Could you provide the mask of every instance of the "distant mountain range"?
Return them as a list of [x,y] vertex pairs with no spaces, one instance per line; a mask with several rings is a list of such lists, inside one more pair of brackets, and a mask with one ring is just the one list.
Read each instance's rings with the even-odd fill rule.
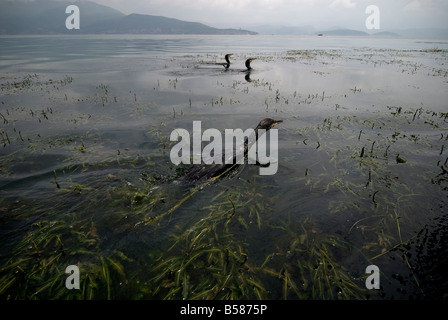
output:
[[[190,22],[158,16],[135,14],[126,15],[119,11],[90,1],[80,1],[76,2],[44,0],[37,0],[29,2],[8,1],[0,3],[0,34],[62,34],[66,33],[97,34],[196,34],[231,35],[258,34],[255,32],[238,29],[219,29],[195,22]],[[64,24],[69,15],[65,11],[66,7],[73,4],[78,6],[80,13],[80,30],[68,30]]]
[[273,35],[311,35],[334,36],[372,36],[393,37],[436,38],[448,39],[448,29],[444,28],[430,28],[414,29],[380,30],[374,30],[368,32],[343,28],[344,27],[336,27],[325,30],[319,30],[310,25],[296,27],[284,26],[260,25],[262,26],[254,26],[250,28],[260,34]]
[[[256,34],[277,35],[311,35],[334,36],[375,36],[435,38],[448,38],[448,32],[447,28],[392,30],[381,30],[377,32],[369,32],[348,29],[341,27],[320,31],[311,26],[303,26],[297,27],[264,25],[250,28],[254,31],[238,29],[228,29],[214,28],[201,23],[184,21],[160,16],[137,14],[126,15],[118,10],[90,1],[63,1],[45,0],[23,1],[0,1],[0,34],[62,34],[67,33],[90,34],[192,34],[215,35],[252,35]],[[67,30],[65,22],[69,15],[64,10],[71,4],[77,5],[80,10],[80,30]]]
[[366,32],[356,30],[346,29],[334,29],[336,30],[331,30],[318,32],[319,35],[336,36],[380,36],[393,37],[397,37],[400,35],[394,32],[387,32],[387,31],[372,33],[370,34]]

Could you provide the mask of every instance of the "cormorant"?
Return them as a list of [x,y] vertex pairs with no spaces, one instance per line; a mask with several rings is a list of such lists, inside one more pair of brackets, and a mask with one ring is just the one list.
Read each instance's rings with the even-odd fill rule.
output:
[[234,53],[229,53],[225,55],[224,58],[226,61],[225,63],[219,62],[214,64],[220,65],[218,66],[223,66],[224,68],[229,69],[230,65],[230,56],[234,55],[232,54]]
[[[186,171],[181,178],[176,180],[176,183],[189,184],[194,184],[203,183],[207,184],[212,179],[216,179],[221,176],[228,173],[240,165],[236,163],[236,159],[237,155],[235,154],[230,164],[226,164],[226,162],[223,158],[223,164],[194,164],[189,167]],[[278,124],[283,122],[283,120],[275,120],[268,118],[264,118],[266,119],[261,120],[254,130],[256,136],[254,141],[258,140],[258,129],[262,129],[266,130],[266,132],[274,127]],[[244,156],[246,156],[250,147],[248,144],[248,139],[246,139],[244,146]]]
[[232,54],[233,56],[233,53],[229,53],[225,55],[224,58],[225,59],[226,59],[227,64],[223,64],[224,68],[228,69],[230,66],[230,59],[229,59]]
[[246,60],[245,65],[247,69],[248,70],[252,70],[252,67],[250,65],[251,62],[257,58],[250,58]]
[[225,57],[225,61],[226,61],[225,63],[221,62],[207,62],[204,64],[213,65],[219,65],[225,67],[225,69],[227,69],[229,68],[231,63],[229,58],[234,54],[226,54]]

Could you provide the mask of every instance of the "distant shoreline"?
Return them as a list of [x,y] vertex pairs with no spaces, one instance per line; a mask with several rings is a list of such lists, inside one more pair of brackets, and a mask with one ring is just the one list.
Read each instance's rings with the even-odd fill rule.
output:
[[350,35],[328,35],[324,34],[321,36],[316,35],[274,34],[258,34],[254,35],[246,34],[233,35],[229,34],[150,34],[118,33],[114,34],[106,33],[54,33],[52,34],[0,34],[0,38],[19,38],[56,37],[90,38],[89,37],[95,38],[101,36],[105,38],[120,38],[124,36],[130,36],[134,38],[157,38],[196,37],[256,37],[294,38],[315,39],[345,39],[343,38],[352,39],[370,39],[374,40],[387,39],[414,40],[425,43],[436,43],[445,44],[448,42],[448,38],[432,37],[413,37],[409,36],[371,35],[354,36]]

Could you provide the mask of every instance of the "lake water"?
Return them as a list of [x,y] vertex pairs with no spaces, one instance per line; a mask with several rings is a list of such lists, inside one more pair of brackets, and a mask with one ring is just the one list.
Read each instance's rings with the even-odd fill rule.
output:
[[[58,36],[0,37],[0,267],[0,294],[1,298],[38,299],[232,299],[428,299],[445,297],[448,287],[447,197],[448,161],[448,40],[342,37],[218,36],[94,36]],[[260,176],[258,165],[243,165],[233,174],[196,186],[172,183],[184,173],[185,165],[175,166],[170,160],[170,133],[178,127],[192,132],[193,121],[200,120],[203,129],[253,129],[264,117],[283,121],[278,128],[278,172],[270,176]],[[79,266],[80,290],[68,290],[65,285],[67,265]],[[381,289],[366,289],[366,271],[368,265],[376,265],[380,271]],[[226,53],[232,53],[230,69],[220,67]],[[254,58],[251,72],[246,71],[244,60]]]

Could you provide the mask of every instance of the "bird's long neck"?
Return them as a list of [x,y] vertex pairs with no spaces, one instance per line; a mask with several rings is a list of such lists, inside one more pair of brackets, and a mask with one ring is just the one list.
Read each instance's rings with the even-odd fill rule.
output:
[[[259,137],[258,132],[258,128],[256,128],[254,129],[255,139],[251,139],[247,138],[245,139],[244,148],[244,156],[247,156],[248,151],[252,146],[255,142],[256,143]],[[250,140],[252,141],[249,141]]]
[[248,60],[245,62],[245,64],[248,70],[251,70],[252,69],[250,65],[250,62],[252,61]]

